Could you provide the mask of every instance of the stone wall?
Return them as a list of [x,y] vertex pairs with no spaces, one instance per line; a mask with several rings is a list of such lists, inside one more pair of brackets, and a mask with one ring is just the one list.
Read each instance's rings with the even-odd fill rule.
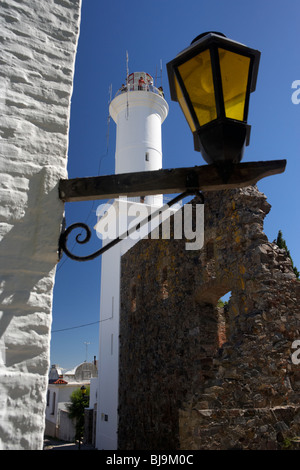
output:
[[213,450],[299,450],[299,438],[300,412],[299,406],[279,406],[277,407],[255,408],[221,408],[180,410],[179,414],[180,428],[180,449],[197,450],[202,449]]
[[42,449],[48,376],[52,299],[58,243],[64,208],[58,197],[58,180],[66,176],[70,103],[73,86],[74,65],[79,29],[81,0],[8,0],[1,2],[0,33],[1,37],[0,76],[0,267],[0,449]]
[[[122,257],[120,340],[119,447],[123,449],[260,449],[279,448],[292,437],[299,435],[300,366],[294,365],[291,360],[293,340],[300,339],[300,282],[296,280],[291,263],[285,252],[269,241],[263,231],[263,221],[270,208],[265,196],[254,186],[242,189],[205,193],[205,239],[203,248],[198,251],[185,250],[185,240],[143,240]],[[232,292],[226,311],[217,307],[218,300],[228,292]]]

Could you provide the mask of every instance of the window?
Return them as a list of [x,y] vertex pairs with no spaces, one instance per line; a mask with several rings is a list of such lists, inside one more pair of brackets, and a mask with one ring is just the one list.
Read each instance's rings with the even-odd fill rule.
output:
[[[198,122],[201,126],[217,118],[217,112],[215,98],[213,76],[212,72],[210,51],[207,49],[184,63],[178,67],[178,70],[182,80],[184,83],[190,100],[194,108]],[[192,130],[193,133],[195,129],[193,121],[186,106],[183,94],[180,88],[180,84],[175,81],[180,104]]]
[[224,100],[226,117],[242,121],[244,120],[245,103],[249,72],[250,62],[250,58],[230,51],[219,48],[220,65]]
[[56,400],[56,394],[54,391],[53,395],[52,408],[52,413],[50,414],[54,415],[55,413],[55,406],[56,402],[55,404]]

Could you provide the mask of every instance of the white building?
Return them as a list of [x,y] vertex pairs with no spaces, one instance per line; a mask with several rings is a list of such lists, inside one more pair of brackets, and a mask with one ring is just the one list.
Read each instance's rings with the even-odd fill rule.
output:
[[71,371],[69,371],[63,374],[58,365],[52,365],[49,374],[49,381],[47,395],[45,422],[45,435],[55,437],[67,441],[73,441],[75,436],[75,428],[73,422],[69,419],[67,406],[70,402],[70,397],[73,391],[84,386],[91,386],[90,401],[93,405],[95,401],[94,381],[97,376],[97,368],[95,363],[84,362],[76,367]]
[[[116,138],[115,169],[116,174],[133,172],[158,170],[162,168],[162,155],[161,126],[168,114],[168,105],[163,96],[162,92],[153,86],[153,78],[145,72],[137,72],[130,75],[126,84],[117,94],[110,104],[110,113],[117,126]],[[158,218],[149,231],[148,224],[141,228],[138,237],[136,232],[130,237],[123,240],[102,255],[100,314],[100,340],[96,440],[96,449],[116,450],[118,445],[117,438],[118,420],[119,340],[120,278],[120,264],[121,256],[139,240],[160,223]],[[103,245],[124,232],[133,222],[141,221],[145,214],[151,213],[163,205],[162,195],[155,195],[142,198],[131,198],[121,197],[108,207],[103,206],[98,215],[106,214],[99,219],[96,229],[104,235]],[[139,209],[139,218],[137,213]]]

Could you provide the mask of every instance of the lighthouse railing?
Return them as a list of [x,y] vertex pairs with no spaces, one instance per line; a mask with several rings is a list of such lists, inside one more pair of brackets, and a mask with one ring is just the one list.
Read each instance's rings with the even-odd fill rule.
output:
[[132,83],[134,84],[122,85],[116,93],[115,97],[119,95],[127,92],[136,91],[144,91],[151,92],[163,97],[164,99],[164,95],[163,90],[158,88],[153,85],[149,84],[143,84],[139,85]]

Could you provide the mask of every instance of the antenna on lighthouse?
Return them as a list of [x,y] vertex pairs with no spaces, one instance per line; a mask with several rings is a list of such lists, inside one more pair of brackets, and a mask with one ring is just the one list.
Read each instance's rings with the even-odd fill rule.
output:
[[129,71],[129,60],[128,51],[126,51],[126,77],[128,81]]
[[[108,114],[107,122],[107,126],[106,143],[106,154],[108,154],[109,144],[109,134],[110,120],[111,116],[110,115],[110,111]],[[110,84],[109,89],[109,96],[108,109],[112,100],[112,84]],[[100,172],[100,167],[99,170]]]
[[103,153],[99,160],[98,171],[98,175],[100,175],[100,170],[103,158],[107,156],[109,151],[109,139],[110,125],[110,121],[111,117],[109,109],[111,101],[112,101],[112,84],[110,84],[108,91],[108,110],[107,123],[106,142],[106,150],[104,154]]
[[163,86],[162,79],[162,59],[160,59],[160,74],[158,78],[157,67],[156,65],[155,81],[155,85],[157,88],[158,84],[157,81],[159,77],[160,79],[160,85]]
[[112,100],[112,84],[110,84],[108,94],[109,92],[109,106]]
[[127,102],[126,115],[126,119],[128,119],[129,115],[129,101],[128,97],[129,87],[128,81],[129,73],[129,60],[128,51],[126,51],[126,78],[127,96]]

